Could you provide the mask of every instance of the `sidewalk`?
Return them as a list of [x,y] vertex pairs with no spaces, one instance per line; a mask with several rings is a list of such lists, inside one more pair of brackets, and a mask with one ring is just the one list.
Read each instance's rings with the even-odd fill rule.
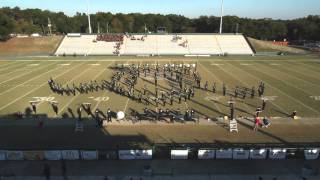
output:
[[[306,180],[318,180],[320,176],[310,176],[300,177],[292,175],[282,175],[278,176],[276,175],[272,176],[272,175],[268,176],[250,175],[212,175],[208,176],[206,175],[199,176],[201,175],[196,175],[192,176],[157,176],[153,177],[135,176],[80,176],[70,176],[66,177],[58,176],[54,176],[50,177],[50,180],[259,180],[259,176],[260,177],[264,180],[274,180],[275,177],[276,179],[277,180],[303,180],[303,178],[306,178]],[[46,180],[46,178],[44,177],[34,176],[26,177],[18,176],[16,177],[2,177],[2,179],[0,180]]]
[[[225,120],[221,117],[216,119],[209,119],[211,120],[200,118],[198,122],[191,122],[189,121],[184,123],[178,122],[171,123],[163,121],[144,121],[146,120],[134,122],[131,120],[124,120],[118,121],[114,118],[110,124],[105,121],[105,125],[118,125],[123,126],[128,125],[132,126],[135,125],[137,126],[142,125],[166,125],[170,126],[175,125],[186,125],[184,124],[191,125],[211,125],[216,126],[222,123],[228,124],[230,120]],[[320,118],[302,118],[295,120],[288,118],[284,118],[276,117],[271,119],[271,126],[274,124],[278,124],[297,125],[320,125]],[[36,126],[39,120],[31,119],[0,119],[0,126]],[[42,120],[46,126],[56,126],[75,125],[78,119],[73,119],[51,118],[46,118]],[[251,125],[253,125],[254,120],[251,116],[250,118],[237,118],[237,121]],[[95,126],[96,124],[95,120],[91,118],[88,119],[84,118],[83,123],[89,126]]]
[[[90,179],[97,179],[101,180],[106,176],[111,180],[128,180],[131,178],[138,180],[141,178],[144,180],[181,180],[196,180],[200,179],[217,180],[232,180],[236,179],[253,180],[258,180],[258,176],[264,177],[263,180],[272,180],[272,178],[277,177],[277,180],[302,180],[301,177],[307,177],[308,180],[319,179],[320,161],[287,160],[283,161],[273,161],[269,160],[257,161],[241,161],[223,160],[201,161],[184,161],[162,160],[156,160],[152,161],[70,161],[66,162],[66,176],[73,180]],[[49,164],[51,171],[52,179],[63,179],[62,174],[62,162],[24,162],[12,161],[10,162],[0,162],[0,176],[5,177],[4,179],[13,180],[17,179],[34,180],[43,180],[43,168],[45,163]],[[143,169],[146,165],[150,165],[153,171],[151,176],[145,173]],[[303,173],[304,164],[310,166],[313,173]]]

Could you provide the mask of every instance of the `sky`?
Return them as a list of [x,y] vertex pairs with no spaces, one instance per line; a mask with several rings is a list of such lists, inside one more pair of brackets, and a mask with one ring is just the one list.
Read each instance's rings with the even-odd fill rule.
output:
[[[220,16],[220,4],[221,0],[88,0],[90,3],[90,13],[100,12],[125,13],[130,13],[134,12],[147,13],[174,14],[178,14],[193,18],[199,17],[201,15],[211,15]],[[288,19],[293,19],[307,16],[308,15],[320,15],[320,0],[242,0],[224,0],[225,4],[224,9],[226,15],[235,15],[240,17],[259,18]],[[58,12],[61,11],[70,16],[74,15],[77,12],[86,12],[87,6],[86,0],[0,0],[0,7],[4,7],[6,6],[13,7],[18,6],[23,9],[28,8],[39,8],[45,10],[49,10]]]

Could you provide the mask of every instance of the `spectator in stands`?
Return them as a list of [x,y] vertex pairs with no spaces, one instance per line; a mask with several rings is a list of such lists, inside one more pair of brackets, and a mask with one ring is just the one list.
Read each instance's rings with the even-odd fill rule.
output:
[[104,34],[106,35],[101,35],[97,36],[97,41],[101,41],[112,42],[123,42],[124,38],[124,35],[120,34],[115,35],[113,34]]

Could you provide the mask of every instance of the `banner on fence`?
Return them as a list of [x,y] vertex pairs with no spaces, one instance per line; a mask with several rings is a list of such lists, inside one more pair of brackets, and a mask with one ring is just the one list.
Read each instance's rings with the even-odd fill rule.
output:
[[171,159],[182,160],[188,159],[188,152],[190,151],[186,150],[171,150]]
[[286,159],[286,154],[287,150],[285,149],[270,149],[269,154],[269,158],[272,159]]
[[2,161],[7,159],[6,156],[6,151],[4,151],[0,150],[0,161]]
[[25,160],[43,160],[44,158],[44,152],[42,151],[24,151],[23,154]]
[[199,150],[198,153],[198,159],[214,159],[215,157],[215,150]]
[[98,158],[98,152],[96,151],[80,151],[81,155],[81,158],[84,160],[97,160]]
[[62,158],[62,156],[61,151],[55,151],[51,150],[53,151],[44,151],[44,158],[47,160],[61,160]]
[[123,160],[127,160],[142,159],[146,160],[147,159],[152,159],[152,150],[120,150],[118,151],[119,157],[119,159]]
[[249,150],[245,150],[240,148],[241,149],[233,149],[233,159],[237,159],[241,160],[245,159],[249,159]]
[[23,160],[23,152],[21,151],[7,151],[7,155],[6,153],[7,157],[7,160]]
[[315,160],[319,158],[320,149],[318,148],[314,148],[316,149],[310,149],[304,150],[304,155],[306,160]]
[[101,160],[113,160],[118,159],[118,152],[116,151],[98,151],[98,159]]
[[251,149],[250,152],[250,159],[266,159],[267,155],[267,149]]
[[218,149],[220,150],[216,150],[216,158],[219,159],[232,159],[233,152],[232,149]]
[[62,159],[67,160],[76,160],[80,159],[79,152],[78,150],[63,150],[61,151],[62,155]]

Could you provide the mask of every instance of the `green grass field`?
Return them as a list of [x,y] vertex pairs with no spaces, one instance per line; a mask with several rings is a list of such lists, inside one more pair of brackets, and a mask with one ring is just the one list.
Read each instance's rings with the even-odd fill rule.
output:
[[[253,57],[240,56],[201,58],[165,57],[140,58],[134,57],[19,57],[1,58],[0,63],[0,113],[1,119],[0,133],[1,149],[24,149],[33,150],[45,149],[98,149],[141,148],[151,147],[156,143],[169,145],[194,144],[206,148],[210,145],[226,147],[233,145],[242,147],[247,145],[251,147],[255,144],[265,147],[278,146],[284,144],[297,144],[302,143],[303,147],[307,145],[318,144],[319,140],[318,132],[319,126],[318,120],[320,116],[320,82],[320,60],[318,56],[308,55],[304,56],[281,56],[267,57],[263,56]],[[168,105],[164,108],[179,109],[193,108],[202,116],[213,118],[229,114],[228,102],[231,97],[222,95],[222,83],[224,82],[232,93],[235,86],[257,87],[261,80],[266,83],[266,95],[274,100],[268,101],[266,110],[262,115],[277,117],[285,117],[296,109],[301,120],[292,121],[286,118],[281,119],[272,118],[272,126],[267,129],[263,128],[256,132],[252,131],[253,122],[247,119],[239,119],[239,133],[230,133],[227,127],[227,121],[210,123],[203,121],[199,124],[190,123],[184,124],[179,123],[171,124],[160,123],[156,124],[150,123],[134,124],[126,123],[122,124],[115,122],[101,129],[95,127],[94,121],[85,121],[85,131],[81,133],[74,133],[74,121],[67,119],[59,121],[65,113],[71,118],[68,108],[75,110],[81,103],[92,103],[92,110],[98,108],[104,112],[110,107],[113,111],[125,111],[128,116],[131,108],[141,112],[145,105],[136,102],[108,91],[101,91],[73,96],[63,96],[53,93],[50,89],[47,82],[51,76],[57,82],[70,85],[93,80],[109,80],[113,72],[110,68],[116,64],[123,64],[166,64],[173,63],[198,64],[197,68],[202,77],[202,86],[207,80],[211,91],[213,81],[217,83],[217,93],[207,92],[203,90],[197,90],[194,98],[179,105],[176,101],[173,106]],[[49,117],[43,130],[36,127],[38,121],[32,118],[24,121],[13,119],[12,114],[18,111],[24,112],[26,108],[30,108],[30,101],[41,100],[38,106],[38,113]],[[261,105],[261,99],[255,96],[254,100],[248,97],[245,101],[239,98],[236,101],[236,116],[252,117],[256,108]],[[55,115],[48,100],[59,101],[59,115]],[[140,78],[137,85],[138,89],[147,84],[150,91],[154,88],[151,83]],[[166,80],[158,80],[162,89],[170,88],[170,83]],[[155,109],[154,103],[147,108]],[[153,82],[152,78],[147,80]]]
[[[220,57],[199,59],[176,57],[147,58],[127,57],[102,57],[76,58],[72,57],[62,58],[20,58],[16,60],[0,60],[0,116],[5,117],[18,111],[24,112],[30,105],[29,101],[42,100],[38,105],[38,114],[45,114],[51,117],[56,117],[48,100],[59,101],[59,117],[66,113],[68,108],[75,110],[82,103],[92,103],[92,109],[98,108],[105,112],[108,107],[115,111],[125,111],[128,115],[131,109],[141,111],[145,106],[129,99],[108,91],[95,92],[83,95],[79,93],[75,96],[63,96],[53,93],[46,82],[51,77],[59,83],[72,85],[72,83],[88,82],[92,80],[109,80],[113,72],[110,67],[116,63],[135,64],[162,64],[183,63],[188,64],[198,63],[198,70],[202,77],[202,84],[208,80],[210,91],[213,81],[217,83],[217,93],[207,92],[203,90],[197,90],[195,98],[189,101],[180,104],[176,103],[172,106],[166,106],[166,108],[181,109],[193,108],[202,116],[207,116],[213,118],[229,114],[228,100],[230,96],[222,97],[222,83],[224,82],[232,93],[235,86],[257,87],[261,80],[266,83],[266,96],[273,100],[267,102],[267,107],[263,115],[275,117],[285,117],[296,109],[299,117],[320,117],[320,58],[309,56],[290,56],[286,57]],[[261,105],[261,99],[257,98],[244,100],[236,99],[236,116],[252,117],[257,107]],[[149,89],[153,89],[152,84],[139,78],[138,88],[148,83]],[[170,87],[168,82],[160,79],[160,84],[163,89]],[[147,108],[155,109],[155,105],[151,105]],[[207,100],[216,99],[217,101]]]

